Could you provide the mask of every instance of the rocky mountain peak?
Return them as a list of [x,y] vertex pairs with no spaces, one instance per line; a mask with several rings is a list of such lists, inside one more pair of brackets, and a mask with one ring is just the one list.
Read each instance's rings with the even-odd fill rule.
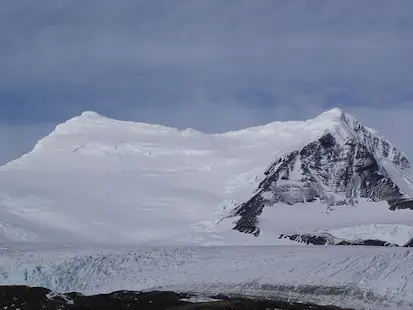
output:
[[317,139],[300,148],[291,151],[277,158],[264,173],[264,177],[250,199],[238,205],[231,215],[239,216],[233,229],[258,236],[260,232],[259,217],[265,207],[273,207],[279,203],[290,204],[320,202],[324,203],[327,209],[342,205],[357,205],[360,200],[367,200],[372,202],[387,201],[391,210],[404,209],[413,209],[413,185],[407,171],[411,167],[407,157],[388,141],[376,135],[373,130],[365,127],[353,117],[339,109],[333,109],[322,114],[312,121],[319,122],[327,121],[325,132]]

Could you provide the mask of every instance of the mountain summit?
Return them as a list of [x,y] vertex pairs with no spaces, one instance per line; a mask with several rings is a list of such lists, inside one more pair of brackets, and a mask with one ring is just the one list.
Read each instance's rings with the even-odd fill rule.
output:
[[235,209],[234,214],[241,217],[236,223],[234,229],[257,236],[260,232],[258,217],[266,207],[271,207],[279,203],[291,205],[302,203],[321,202],[332,208],[343,205],[357,205],[360,199],[366,199],[373,202],[386,201],[391,210],[404,209],[413,209],[413,193],[412,178],[407,174],[411,166],[406,156],[387,141],[374,134],[372,130],[365,127],[353,117],[338,109],[332,109],[317,117],[314,121],[332,120],[323,135],[307,144],[291,151],[276,159],[264,173],[265,177],[258,186],[253,197],[241,204]]
[[61,124],[49,135],[39,141],[31,152],[0,168],[0,240],[52,243],[147,244],[191,244],[214,245],[237,244],[285,244],[286,240],[277,239],[282,234],[301,234],[322,231],[347,240],[367,236],[392,243],[403,244],[413,237],[413,229],[410,225],[413,191],[409,160],[396,147],[339,109],[332,109],[311,120],[303,121],[275,122],[266,125],[218,134],[207,134],[192,129],[180,130],[165,126],[114,120],[92,112],[86,112]]

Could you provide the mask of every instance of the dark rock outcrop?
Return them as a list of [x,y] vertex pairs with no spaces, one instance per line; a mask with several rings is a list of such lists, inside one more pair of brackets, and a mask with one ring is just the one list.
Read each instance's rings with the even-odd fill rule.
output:
[[247,201],[238,205],[230,216],[239,216],[233,229],[256,236],[260,235],[259,217],[265,207],[271,207],[280,202],[291,205],[298,203],[310,203],[318,200],[330,207],[345,205],[356,205],[361,197],[371,201],[387,201],[391,210],[404,209],[413,209],[413,198],[402,191],[392,179],[390,175],[377,159],[384,159],[391,163],[397,169],[401,171],[410,167],[410,164],[405,156],[388,142],[375,136],[358,122],[342,112],[341,119],[341,131],[346,132],[345,141],[337,141],[337,136],[333,129],[327,130],[323,136],[299,149],[293,151],[276,160],[265,172],[265,176],[252,197]]
[[172,292],[161,292],[159,291],[147,292],[120,291],[109,294],[86,296],[77,293],[59,294],[54,293],[47,289],[43,288],[32,288],[24,286],[0,286],[0,309],[19,310],[55,310],[60,309],[81,310],[92,309],[103,310],[120,309],[137,310],[163,310],[167,309],[184,310],[205,310],[209,309],[232,310],[246,310],[250,309],[261,310],[271,309],[290,310],[338,310],[342,309],[334,306],[322,306],[311,304],[307,304],[288,302],[280,300],[258,300],[238,298],[232,298],[224,296],[214,296],[209,302],[191,302],[187,300],[192,296],[187,294],[183,294]]
[[305,235],[294,234],[290,235],[286,234],[281,234],[278,239],[289,239],[289,240],[301,243],[309,244],[314,245],[325,245],[329,244],[329,239],[323,236],[312,235],[308,235],[304,234]]
[[413,238],[409,240],[404,246],[405,247],[413,247]]
[[355,245],[374,246],[386,246],[397,247],[398,245],[390,243],[385,241],[374,239],[365,239],[367,240],[348,241],[342,241],[336,244],[339,245]]
[[[278,239],[287,239],[301,243],[312,245],[326,245],[330,244],[335,245],[353,245],[360,246],[358,245],[369,246],[381,246],[394,247],[398,247],[398,245],[381,240],[374,239],[354,240],[343,240],[336,243],[332,243],[328,237],[320,235],[298,234],[281,234]],[[407,243],[404,247],[409,247]]]

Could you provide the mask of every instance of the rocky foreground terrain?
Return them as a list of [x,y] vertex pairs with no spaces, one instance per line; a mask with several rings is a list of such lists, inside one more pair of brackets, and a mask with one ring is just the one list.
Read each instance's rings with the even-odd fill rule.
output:
[[341,310],[341,308],[330,306],[321,306],[310,304],[291,303],[279,300],[257,300],[238,298],[231,298],[224,296],[217,296],[206,298],[201,302],[199,298],[186,294],[181,294],[173,292],[162,292],[158,291],[146,292],[121,291],[100,295],[86,296],[76,293],[58,294],[44,288],[33,288],[25,286],[0,286],[0,309],[9,310],[31,310],[44,309],[48,310],[57,309],[77,309],[121,309],[158,310],[165,309],[188,310],[215,309],[226,310],[224,309],[243,310],[251,309],[260,310],[266,310],[270,309],[279,310]]

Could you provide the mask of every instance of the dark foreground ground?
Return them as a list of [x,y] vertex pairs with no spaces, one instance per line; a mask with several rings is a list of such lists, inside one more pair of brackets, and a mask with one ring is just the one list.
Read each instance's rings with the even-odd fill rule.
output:
[[141,292],[121,291],[103,295],[85,296],[77,293],[59,294],[52,293],[50,290],[42,288],[32,288],[24,286],[0,286],[0,309],[9,310],[31,310],[44,309],[48,310],[55,309],[103,309],[156,310],[166,309],[185,310],[217,309],[224,310],[228,309],[235,310],[245,310],[249,309],[262,310],[327,310],[342,310],[333,306],[321,306],[308,304],[290,303],[282,301],[273,301],[256,300],[236,298],[230,298],[223,296],[215,296],[212,301],[204,302],[192,302],[188,301],[192,296],[185,294],[180,294],[173,292],[161,292],[157,291],[147,292]]

